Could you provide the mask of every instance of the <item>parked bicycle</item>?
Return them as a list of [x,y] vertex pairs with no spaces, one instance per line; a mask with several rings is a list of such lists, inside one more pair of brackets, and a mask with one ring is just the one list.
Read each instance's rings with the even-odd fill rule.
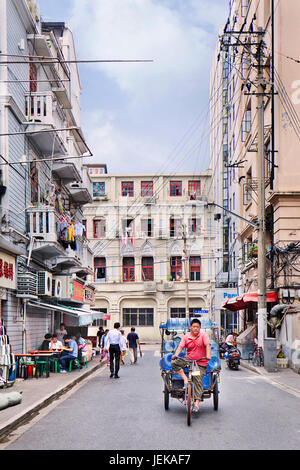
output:
[[254,349],[249,354],[249,358],[248,356],[249,362],[252,362],[253,366],[260,366],[258,367],[264,366],[264,359],[263,348],[259,346],[256,344],[254,344]]

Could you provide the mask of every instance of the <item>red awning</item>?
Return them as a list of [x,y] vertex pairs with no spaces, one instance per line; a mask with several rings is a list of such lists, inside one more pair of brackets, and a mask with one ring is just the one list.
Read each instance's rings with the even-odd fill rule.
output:
[[[222,308],[223,308],[233,311],[241,310],[247,308],[247,306],[251,303],[257,303],[258,301],[258,296],[257,292],[248,292],[250,293],[245,293],[240,296],[234,297],[227,300],[226,301],[222,306]],[[273,291],[272,292],[268,292],[266,298],[267,302],[274,302],[272,303],[278,302],[278,297],[277,292]]]

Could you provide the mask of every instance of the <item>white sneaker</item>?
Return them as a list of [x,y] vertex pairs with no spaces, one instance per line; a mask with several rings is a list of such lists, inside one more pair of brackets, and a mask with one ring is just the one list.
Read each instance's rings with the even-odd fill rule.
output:
[[67,373],[67,371],[62,369],[61,371],[60,369],[60,373]]

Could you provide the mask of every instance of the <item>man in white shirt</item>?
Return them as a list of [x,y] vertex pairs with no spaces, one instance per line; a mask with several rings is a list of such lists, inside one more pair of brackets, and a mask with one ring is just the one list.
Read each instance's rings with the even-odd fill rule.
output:
[[120,354],[122,347],[122,336],[119,330],[120,328],[120,323],[114,323],[114,329],[110,330],[107,336],[107,341],[109,341],[110,367],[111,374],[110,377],[120,378],[118,374],[120,366]]
[[52,338],[50,344],[50,348],[49,346],[50,351],[62,351],[63,349],[63,345],[61,341],[59,341],[56,334],[55,334],[51,336],[53,337]]

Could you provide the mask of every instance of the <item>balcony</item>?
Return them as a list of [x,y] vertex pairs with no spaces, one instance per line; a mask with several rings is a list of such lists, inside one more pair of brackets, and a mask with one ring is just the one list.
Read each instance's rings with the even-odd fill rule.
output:
[[61,138],[56,135],[55,128],[61,128],[61,123],[58,118],[58,113],[53,112],[55,105],[52,92],[48,92],[40,93],[36,92],[26,96],[25,97],[25,114],[27,121],[25,124],[27,125],[27,132],[32,132],[28,136],[35,146],[37,146],[45,156],[50,156],[53,154],[66,154],[66,149]]
[[36,255],[43,258],[52,258],[64,253],[64,250],[62,246],[59,242],[59,217],[55,210],[52,206],[45,206],[40,208],[38,207],[27,208],[26,213],[26,231],[31,240],[30,250]]
[[82,183],[75,183],[71,184],[68,188],[70,195],[72,199],[75,204],[83,205],[84,204],[91,203],[93,199],[92,198],[92,182],[87,170],[87,168],[83,167],[82,170],[82,180],[81,178]]
[[54,177],[58,179],[66,184],[69,184],[75,182],[82,180],[81,179],[80,175],[76,166],[73,162],[65,160],[66,161],[53,162],[52,172]]

